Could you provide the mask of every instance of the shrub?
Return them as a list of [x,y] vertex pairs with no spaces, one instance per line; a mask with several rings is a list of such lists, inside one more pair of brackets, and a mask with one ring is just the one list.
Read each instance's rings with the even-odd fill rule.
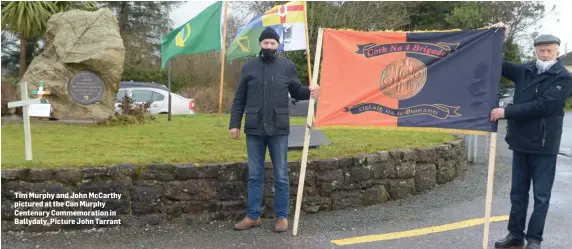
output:
[[149,109],[151,105],[152,101],[148,101],[144,103],[140,104],[136,104],[130,96],[125,95],[119,105],[119,110],[114,112],[114,115],[108,119],[99,123],[99,125],[108,126],[124,125],[137,124],[143,124],[150,123],[156,121],[156,118],[150,114]]
[[13,79],[3,79],[1,83],[1,116],[9,115],[13,115],[13,111],[16,115],[22,116],[22,107],[12,108],[14,109],[8,108],[8,102],[16,101],[21,99],[19,89],[17,85],[13,83]]
[[[218,113],[219,107],[219,97],[220,91],[218,85],[215,86],[205,87],[188,88],[182,91],[181,95],[185,96],[189,96],[195,100],[196,109],[198,113]],[[229,113],[231,108],[234,95],[235,89],[230,89],[225,86],[225,89],[223,89],[223,98],[222,109],[223,113]]]

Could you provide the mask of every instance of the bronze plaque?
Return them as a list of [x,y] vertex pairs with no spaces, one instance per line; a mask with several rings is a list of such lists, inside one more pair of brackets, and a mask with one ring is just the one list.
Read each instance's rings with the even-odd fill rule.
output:
[[84,105],[88,105],[104,101],[103,100],[104,86],[103,80],[95,72],[88,70],[81,70],[73,77],[68,85],[68,92],[71,98],[77,103]]

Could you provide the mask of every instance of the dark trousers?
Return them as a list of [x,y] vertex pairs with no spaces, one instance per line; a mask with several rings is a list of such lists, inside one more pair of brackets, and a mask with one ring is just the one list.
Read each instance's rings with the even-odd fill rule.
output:
[[[512,206],[511,207],[508,229],[510,232],[519,238],[525,238],[528,240],[542,241],[542,238],[545,225],[545,221],[549,207],[550,198],[555,175],[557,156],[548,155],[540,155],[525,153],[513,152],[512,179],[512,184],[510,196]],[[534,203],[534,208],[528,224],[528,229],[526,235],[524,233],[526,222],[528,203],[529,205],[529,193],[531,180],[533,185]]]

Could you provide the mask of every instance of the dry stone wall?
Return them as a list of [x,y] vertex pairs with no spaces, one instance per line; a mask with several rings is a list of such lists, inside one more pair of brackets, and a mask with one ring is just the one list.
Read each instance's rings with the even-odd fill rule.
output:
[[[164,222],[180,222],[191,224],[210,222],[217,220],[238,220],[244,217],[247,206],[247,164],[244,162],[196,165],[190,164],[177,165],[171,164],[131,165],[125,164],[102,167],[68,168],[27,168],[2,170],[2,230],[18,230],[39,231],[116,226],[133,226],[158,224]],[[455,142],[424,148],[394,150],[341,158],[333,158],[309,161],[307,167],[302,208],[303,213],[312,213],[350,208],[381,203],[423,193],[438,185],[447,183],[462,175],[467,170],[463,137],[459,137]],[[271,163],[266,162],[262,217],[273,218],[274,175]],[[289,162],[290,190],[290,212],[293,216],[300,173],[300,162]]]

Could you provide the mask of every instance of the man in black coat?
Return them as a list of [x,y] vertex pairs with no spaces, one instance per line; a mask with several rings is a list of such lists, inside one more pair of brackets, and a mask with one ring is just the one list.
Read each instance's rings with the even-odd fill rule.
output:
[[[557,37],[550,35],[540,35],[534,42],[537,61],[519,65],[505,61],[502,68],[502,76],[516,83],[513,104],[503,108],[497,108],[491,111],[491,120],[507,119],[507,134],[505,139],[513,153],[511,197],[511,207],[508,228],[509,234],[503,239],[495,243],[496,248],[508,248],[524,245],[524,239],[528,241],[526,249],[540,249],[540,244],[543,238],[546,217],[549,207],[551,192],[555,176],[556,165],[561,139],[564,114],[564,106],[572,88],[572,77],[558,57],[560,41]],[[528,231],[524,233],[526,223],[527,211],[531,181],[533,186],[534,202],[534,209],[528,224]],[[499,28],[507,28],[504,24],[500,23],[492,26]]]
[[241,122],[243,114],[245,114],[244,130],[246,137],[248,164],[248,208],[246,216],[241,222],[235,225],[235,229],[244,230],[261,225],[260,215],[263,193],[264,169],[266,148],[268,148],[273,166],[274,172],[275,189],[274,208],[276,212],[275,232],[285,232],[288,226],[287,222],[290,196],[287,158],[288,146],[288,138],[290,131],[289,99],[288,92],[294,98],[300,100],[319,97],[319,86],[304,87],[297,78],[296,67],[292,61],[276,55],[279,40],[279,36],[274,29],[268,27],[261,34],[259,39],[261,50],[258,57],[248,61],[243,65],[241,77],[233,102],[229,126],[232,139],[238,139],[240,135]]

